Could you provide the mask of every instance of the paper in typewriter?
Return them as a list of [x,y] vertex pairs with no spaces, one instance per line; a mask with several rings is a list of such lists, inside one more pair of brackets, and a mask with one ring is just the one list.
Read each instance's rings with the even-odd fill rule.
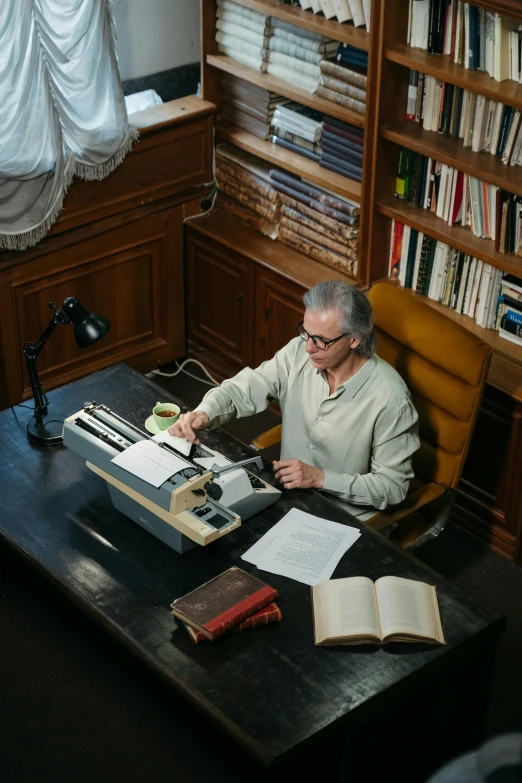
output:
[[125,470],[155,487],[159,487],[173,475],[190,466],[186,461],[167,450],[162,448],[156,443],[149,440],[142,440],[129,447],[112,459],[112,462]]

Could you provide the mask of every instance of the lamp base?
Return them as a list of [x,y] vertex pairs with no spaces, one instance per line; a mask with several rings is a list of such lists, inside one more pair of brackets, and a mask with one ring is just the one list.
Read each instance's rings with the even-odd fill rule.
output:
[[27,434],[29,441],[37,445],[44,446],[54,446],[63,444],[62,430],[65,417],[58,415],[49,416],[45,417],[40,421],[33,417],[29,422],[27,426]]

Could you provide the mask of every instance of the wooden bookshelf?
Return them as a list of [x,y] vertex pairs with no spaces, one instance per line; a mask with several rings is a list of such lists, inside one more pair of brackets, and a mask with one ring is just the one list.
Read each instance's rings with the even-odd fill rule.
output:
[[488,73],[477,70],[469,70],[460,65],[453,63],[447,55],[436,55],[430,54],[425,51],[402,44],[390,49],[386,49],[384,53],[385,59],[403,66],[422,72],[470,91],[482,94],[489,99],[501,102],[518,109],[522,108],[522,85],[512,80],[498,81],[492,78]]
[[491,184],[515,194],[522,195],[522,167],[502,164],[498,157],[483,152],[477,153],[468,148],[463,147],[461,139],[457,139],[423,129],[421,123],[406,120],[394,126],[385,126],[381,128],[381,136],[389,141],[446,164],[472,176],[477,177]]
[[340,195],[360,203],[361,199],[361,184],[353,180],[321,167],[314,161],[270,142],[260,139],[247,131],[237,128],[221,117],[216,126],[216,134],[219,141],[226,141],[294,174],[301,176],[317,185],[334,191]]
[[369,35],[365,28],[355,28],[351,22],[340,24],[335,20],[329,20],[310,11],[306,11],[293,5],[280,4],[275,0],[233,0],[240,5],[274,17],[335,40],[368,51],[369,47]]
[[295,101],[360,128],[364,128],[365,122],[364,115],[351,111],[332,102],[323,99],[296,85],[274,76],[256,71],[222,54],[209,55],[206,58],[207,64],[221,71],[245,80],[262,88],[277,93]]
[[518,277],[522,276],[522,257],[513,254],[501,253],[495,250],[493,240],[485,239],[475,236],[469,226],[465,227],[458,225],[451,226],[445,221],[428,210],[414,207],[398,198],[390,197],[379,202],[376,207],[380,213],[407,225],[449,245],[465,252],[491,265]]

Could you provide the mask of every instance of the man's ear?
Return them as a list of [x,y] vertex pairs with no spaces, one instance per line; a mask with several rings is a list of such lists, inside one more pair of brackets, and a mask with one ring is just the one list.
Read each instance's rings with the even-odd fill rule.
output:
[[354,350],[360,345],[362,338],[363,337],[354,337],[353,339],[352,337],[352,342],[350,347]]

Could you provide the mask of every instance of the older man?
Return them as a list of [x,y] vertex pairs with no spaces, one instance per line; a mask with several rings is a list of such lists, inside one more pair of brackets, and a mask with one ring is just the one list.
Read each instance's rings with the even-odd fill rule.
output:
[[405,499],[412,476],[412,456],[419,446],[418,417],[406,385],[395,370],[375,354],[376,341],[371,306],[365,294],[341,281],[326,281],[315,286],[304,295],[305,312],[303,322],[297,326],[298,336],[256,369],[247,368],[206,394],[201,404],[192,412],[183,415],[168,431],[197,443],[197,430],[221,425],[233,417],[244,417],[264,410],[274,401],[279,402],[282,412],[281,459],[274,462],[275,477],[288,489],[313,487],[332,494],[345,501],[350,512],[364,520],[380,510]]

